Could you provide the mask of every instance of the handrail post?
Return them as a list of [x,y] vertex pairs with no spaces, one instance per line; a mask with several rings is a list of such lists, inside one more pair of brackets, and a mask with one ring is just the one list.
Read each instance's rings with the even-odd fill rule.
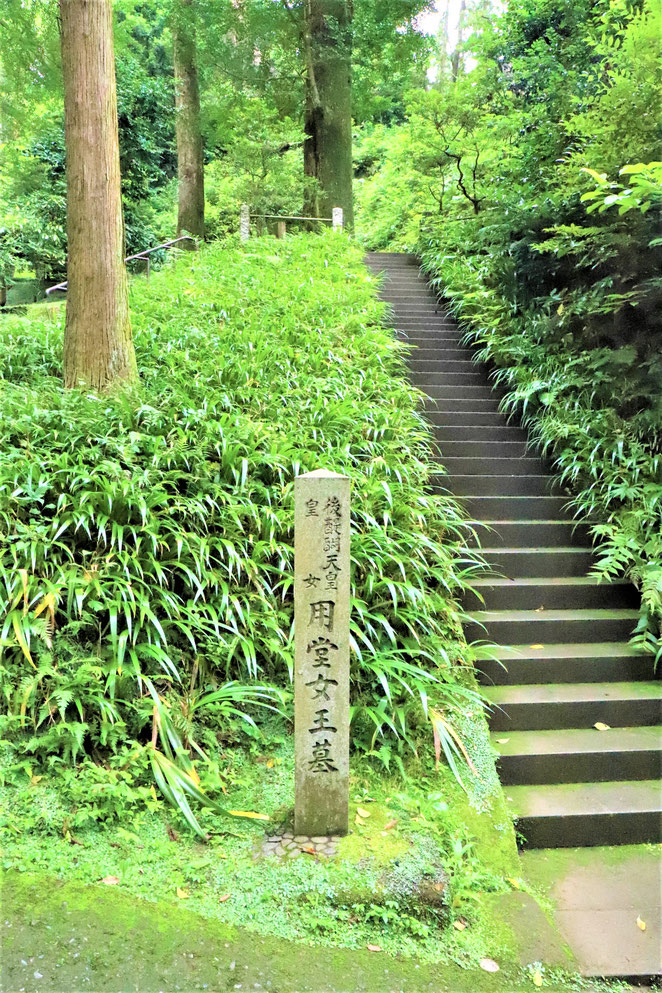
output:
[[250,235],[250,209],[248,204],[242,204],[240,210],[240,242],[248,242]]
[[332,227],[333,231],[342,231],[344,224],[343,208],[339,207],[332,207]]

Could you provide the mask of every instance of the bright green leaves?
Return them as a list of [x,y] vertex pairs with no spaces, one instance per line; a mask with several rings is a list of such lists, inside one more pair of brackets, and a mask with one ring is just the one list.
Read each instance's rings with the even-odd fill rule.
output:
[[580,171],[590,174],[597,184],[596,189],[584,193],[580,198],[582,202],[588,202],[587,215],[597,210],[601,214],[612,207],[618,207],[619,217],[634,209],[643,214],[649,210],[662,204],[662,162],[655,161],[646,164],[640,163],[626,165],[619,172],[619,176],[631,176],[630,187],[625,187],[620,183],[608,181],[606,174],[599,174],[587,168]]

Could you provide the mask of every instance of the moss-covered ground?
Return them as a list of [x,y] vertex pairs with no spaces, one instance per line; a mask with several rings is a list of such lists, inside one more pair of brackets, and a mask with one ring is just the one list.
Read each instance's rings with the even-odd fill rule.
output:
[[63,790],[38,781],[2,790],[3,809],[0,825],[4,843],[3,868],[89,884],[116,876],[115,889],[136,898],[178,903],[207,918],[264,935],[355,949],[374,943],[392,954],[416,956],[422,961],[454,961],[462,965],[476,964],[482,956],[513,957],[482,905],[483,894],[510,890],[518,870],[513,833],[497,784],[481,784],[479,798],[463,792],[445,767],[435,770],[433,761],[419,758],[408,765],[408,779],[379,773],[373,763],[355,762],[351,785],[351,834],[340,842],[337,857],[325,861],[306,854],[293,862],[255,856],[263,837],[289,825],[293,808],[293,757],[291,736],[285,733],[247,748],[229,750],[226,759],[227,789],[232,808],[262,815],[269,820],[205,815],[208,843],[195,839],[173,809],[152,798],[122,816],[105,818],[99,788],[88,819],[83,806],[72,806]]
[[[157,906],[113,889],[56,880],[45,876],[12,872],[4,876],[2,889],[4,932],[0,982],[3,993],[94,990],[100,993],[213,990],[267,990],[273,993],[464,993],[488,991],[515,993],[536,988],[533,970],[521,970],[506,963],[498,973],[489,973],[451,962],[430,964],[389,956],[382,952],[318,947],[274,937],[267,938],[193,912],[186,906],[163,902]],[[547,972],[542,977],[543,988],[552,991],[626,990],[626,984],[600,985]]]

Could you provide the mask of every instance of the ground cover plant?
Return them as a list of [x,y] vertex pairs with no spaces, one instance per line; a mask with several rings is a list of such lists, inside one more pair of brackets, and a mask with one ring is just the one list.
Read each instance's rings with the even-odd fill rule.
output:
[[449,725],[457,711],[478,701],[470,679],[461,676],[468,659],[453,598],[468,580],[475,558],[463,545],[469,529],[453,500],[427,492],[431,449],[415,391],[406,382],[401,348],[382,324],[384,312],[356,249],[332,235],[293,238],[278,250],[271,239],[253,241],[245,251],[230,242],[217,244],[132,288],[139,386],[108,396],[64,391],[60,378],[60,326],[45,319],[10,318],[4,323],[0,367],[3,379],[2,510],[2,671],[4,767],[8,782],[49,774],[88,755],[98,762],[101,776],[147,761],[131,742],[145,747],[161,789],[186,810],[194,830],[202,830],[187,802],[205,800],[192,759],[213,764],[242,721],[252,721],[262,706],[289,712],[288,690],[292,664],[292,484],[296,473],[324,465],[353,476],[352,723],[354,747],[389,765],[434,733],[452,761],[462,757],[461,744]]
[[[226,747],[223,760],[223,784],[233,803],[270,819],[233,821],[208,811],[204,817],[210,840],[202,845],[187,828],[185,819],[159,796],[129,796],[120,783],[97,775],[98,767],[88,760],[60,778],[0,790],[5,813],[0,822],[4,870],[116,887],[118,892],[169,905],[178,904],[203,915],[254,932],[324,945],[360,948],[373,944],[388,952],[431,961],[454,961],[468,968],[485,955],[499,957],[504,968],[513,962],[509,935],[494,922],[486,894],[505,892],[521,883],[512,827],[494,770],[486,735],[478,730],[472,750],[481,764],[481,794],[465,795],[446,766],[436,769],[432,755],[408,763],[408,777],[381,771],[364,758],[353,761],[350,789],[351,833],[339,843],[337,856],[329,860],[303,852],[295,861],[256,856],[266,836],[290,823],[294,801],[293,739],[275,718],[238,748]],[[121,809],[121,822],[113,815],[103,823],[103,807]]]

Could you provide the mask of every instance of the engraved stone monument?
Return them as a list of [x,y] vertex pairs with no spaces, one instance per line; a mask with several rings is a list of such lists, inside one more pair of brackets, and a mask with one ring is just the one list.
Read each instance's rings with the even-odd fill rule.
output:
[[324,470],[319,470],[296,477],[295,487],[295,834],[313,836],[346,834],[348,830],[349,750],[349,627],[350,603],[350,481],[348,477]]

